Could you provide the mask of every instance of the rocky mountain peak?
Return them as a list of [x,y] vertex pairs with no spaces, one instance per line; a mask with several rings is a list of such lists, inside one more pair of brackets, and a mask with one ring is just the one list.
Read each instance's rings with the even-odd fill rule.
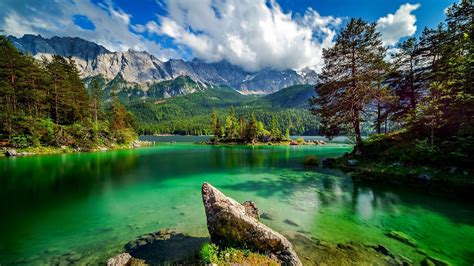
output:
[[304,84],[316,84],[317,74],[313,71],[308,69],[298,73],[293,70],[277,70],[267,69],[255,72],[249,72],[226,61],[208,63],[200,59],[194,59],[187,61],[180,59],[171,59],[164,62],[145,51],[130,50],[121,52],[113,52],[98,44],[76,37],[53,37],[49,39],[38,35],[24,35],[21,39],[13,36],[8,37],[16,47],[22,51],[37,57],[56,54],[66,57],[71,57],[75,60],[83,78],[101,75],[108,81],[113,80],[119,73],[127,82],[147,87],[147,83],[153,83],[173,79],[179,76],[188,76],[194,81],[216,85],[225,85],[233,88],[243,93],[258,93],[267,94],[293,85]]

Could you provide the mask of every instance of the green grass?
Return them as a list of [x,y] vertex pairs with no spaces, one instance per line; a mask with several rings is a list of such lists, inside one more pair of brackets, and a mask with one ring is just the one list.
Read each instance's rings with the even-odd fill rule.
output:
[[279,262],[264,255],[257,253],[252,252],[246,249],[238,249],[230,247],[224,248],[220,248],[216,245],[211,243],[205,243],[199,252],[199,256],[201,261],[206,264],[229,265],[280,265]]

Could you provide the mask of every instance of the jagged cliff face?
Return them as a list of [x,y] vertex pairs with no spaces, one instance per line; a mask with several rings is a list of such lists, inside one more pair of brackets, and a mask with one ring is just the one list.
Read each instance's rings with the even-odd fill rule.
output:
[[8,37],[17,48],[38,58],[42,56],[50,57],[51,55],[56,54],[66,57],[72,57],[76,62],[79,70],[84,78],[100,75],[110,82],[119,74],[125,81],[134,84],[144,84],[155,83],[176,78],[180,76],[189,76],[193,81],[217,85],[224,85],[229,86],[243,93],[270,93],[296,84],[316,84],[317,76],[314,71],[308,70],[298,73],[293,70],[285,70],[281,71],[268,69],[253,73],[248,72],[239,67],[224,61],[215,63],[208,63],[195,59],[188,62],[181,60],[171,60],[164,62],[146,52],[142,52],[130,50],[123,52],[112,52],[97,44],[79,38],[61,37],[55,37],[48,39],[33,35],[26,35],[21,38]]

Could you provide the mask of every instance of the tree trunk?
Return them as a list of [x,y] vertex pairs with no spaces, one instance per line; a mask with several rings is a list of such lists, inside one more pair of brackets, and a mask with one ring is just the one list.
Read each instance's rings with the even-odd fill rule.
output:
[[362,142],[360,126],[360,121],[359,112],[358,110],[354,110],[354,116],[353,125],[355,134],[356,142],[356,146],[355,148],[356,150],[362,146]]
[[97,99],[95,99],[94,102],[94,114],[95,122],[97,125],[98,117],[97,103]]
[[377,117],[376,126],[376,130],[378,134],[381,134],[381,125],[382,121],[381,114],[381,107],[379,101],[377,104]]
[[58,123],[58,119],[59,121],[58,116],[58,94],[57,81],[54,81],[55,98],[55,121],[57,125]]
[[413,110],[416,109],[416,98],[414,85],[413,68],[413,59],[411,56],[410,61],[410,101],[411,107]]

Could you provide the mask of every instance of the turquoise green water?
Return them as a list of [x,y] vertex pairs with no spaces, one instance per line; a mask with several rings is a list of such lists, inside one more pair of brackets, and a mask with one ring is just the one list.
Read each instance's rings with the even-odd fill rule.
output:
[[[321,146],[308,146],[218,147],[177,143],[179,144],[162,144],[144,149],[79,154],[0,159],[0,210],[2,214],[0,221],[0,263],[47,264],[55,257],[67,253],[81,254],[78,264],[104,262],[106,258],[121,251],[128,241],[140,235],[166,227],[171,227],[194,236],[207,236],[205,216],[200,194],[202,182],[209,182],[238,201],[254,200],[261,211],[274,215],[275,220],[263,220],[267,225],[289,236],[298,232],[334,243],[353,241],[383,244],[393,251],[417,262],[423,258],[414,248],[383,235],[390,230],[400,231],[412,237],[421,249],[430,255],[458,265],[472,265],[474,261],[474,207],[472,203],[446,199],[404,190],[355,184],[348,176],[338,171],[319,168],[305,168],[302,163],[304,157],[313,154],[323,157],[334,157],[350,150],[348,146],[341,145]],[[283,221],[288,218],[299,226],[294,226]]]

